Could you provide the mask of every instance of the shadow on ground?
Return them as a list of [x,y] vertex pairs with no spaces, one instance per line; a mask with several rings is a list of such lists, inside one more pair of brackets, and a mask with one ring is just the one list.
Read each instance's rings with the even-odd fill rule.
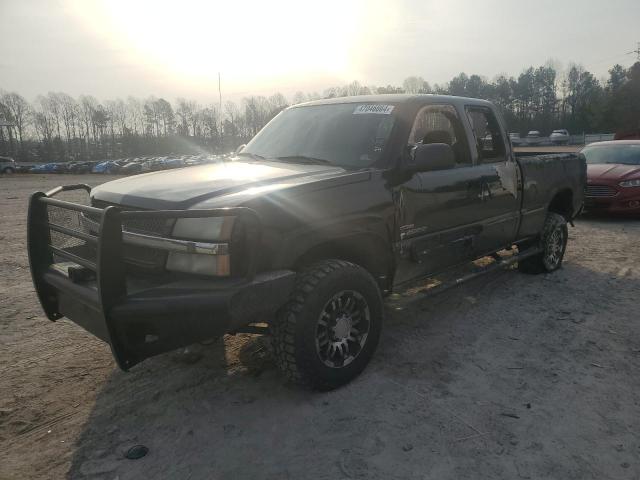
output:
[[[573,479],[636,478],[639,473],[640,443],[639,378],[640,328],[628,308],[640,289],[639,276],[621,278],[569,262],[554,275],[526,276],[511,270],[490,275],[436,297],[412,302],[403,297],[387,303],[387,320],[377,355],[364,374],[350,385],[330,393],[315,393],[282,384],[270,356],[266,340],[255,336],[227,337],[208,346],[196,345],[189,354],[174,353],[150,359],[127,373],[114,371],[102,389],[76,446],[68,478],[140,479],[145,478],[215,479],[434,478],[554,478]],[[139,460],[126,460],[122,453],[135,444],[147,445],[150,454]]]

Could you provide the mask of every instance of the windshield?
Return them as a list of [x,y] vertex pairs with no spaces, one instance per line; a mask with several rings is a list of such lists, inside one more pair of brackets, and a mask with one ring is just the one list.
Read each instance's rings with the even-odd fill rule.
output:
[[587,164],[617,164],[640,165],[640,143],[638,144],[628,144],[586,147],[582,151],[586,159]]
[[327,163],[347,168],[364,168],[372,165],[379,159],[389,139],[395,121],[394,112],[395,105],[349,103],[298,107],[286,110],[277,116],[254,137],[242,151],[241,155],[255,158],[278,159],[285,161]]

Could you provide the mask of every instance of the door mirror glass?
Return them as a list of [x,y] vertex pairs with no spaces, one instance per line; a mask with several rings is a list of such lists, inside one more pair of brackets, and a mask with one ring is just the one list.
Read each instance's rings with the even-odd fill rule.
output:
[[411,172],[424,172],[442,170],[454,168],[456,164],[454,152],[450,145],[443,143],[432,143],[428,144],[417,144],[411,153],[407,167]]

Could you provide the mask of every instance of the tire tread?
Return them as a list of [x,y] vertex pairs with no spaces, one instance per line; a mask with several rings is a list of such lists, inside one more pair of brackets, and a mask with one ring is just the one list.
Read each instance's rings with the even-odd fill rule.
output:
[[315,290],[319,283],[329,275],[340,270],[346,269],[361,270],[359,266],[348,261],[333,259],[315,263],[298,273],[297,281],[288,303],[281,309],[271,327],[273,350],[276,364],[288,381],[296,384],[321,390],[328,390],[336,386],[319,378],[309,376],[307,373],[310,369],[300,358],[296,358],[295,332],[297,319],[295,315],[302,311],[307,300],[308,295]]

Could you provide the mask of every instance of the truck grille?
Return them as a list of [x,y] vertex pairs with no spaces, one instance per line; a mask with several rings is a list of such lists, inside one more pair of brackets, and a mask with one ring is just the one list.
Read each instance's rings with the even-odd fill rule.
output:
[[[123,221],[123,229],[129,231],[137,233],[150,234],[161,236],[168,236],[173,228],[174,220],[158,219],[132,219]],[[103,209],[109,206],[115,206],[120,208],[125,211],[130,210],[141,210],[136,208],[113,204],[103,201],[93,200],[92,206]],[[91,218],[95,221],[98,218]]]
[[611,186],[603,185],[587,185],[585,189],[585,195],[588,197],[612,197],[617,195],[617,190]]
[[[48,221],[56,225],[89,235],[97,237],[100,229],[100,215],[83,213],[76,211],[49,205],[47,207]],[[125,244],[123,255],[125,260],[129,267],[141,273],[147,272],[152,273],[164,270],[167,253],[162,250]],[[51,245],[54,247],[94,263],[97,263],[97,250],[96,245],[71,235],[52,230],[50,231]],[[157,219],[133,219],[123,222],[123,231],[159,236],[169,236],[175,220]],[[56,255],[56,262],[65,261]],[[99,208],[103,208],[107,205],[100,205]]]
[[[124,256],[127,263],[142,270],[155,271],[163,270],[166,262],[167,253],[165,251],[132,245],[124,245]],[[176,219],[131,219],[123,221],[123,231],[166,237],[170,236],[172,230]],[[93,200],[92,206],[103,209],[109,206],[116,206],[124,210],[140,210],[136,208],[113,204],[103,201]],[[100,220],[90,215],[86,216],[94,222]]]

